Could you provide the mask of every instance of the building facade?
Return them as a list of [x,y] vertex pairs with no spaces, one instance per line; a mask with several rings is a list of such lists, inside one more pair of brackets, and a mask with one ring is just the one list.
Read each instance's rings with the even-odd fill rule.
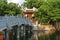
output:
[[38,22],[39,21],[35,20],[34,12],[36,11],[36,8],[32,7],[34,8],[30,9],[26,8],[27,9],[23,10],[24,15],[23,13],[24,17],[25,17],[29,18],[32,22],[34,25],[35,26],[37,26]]

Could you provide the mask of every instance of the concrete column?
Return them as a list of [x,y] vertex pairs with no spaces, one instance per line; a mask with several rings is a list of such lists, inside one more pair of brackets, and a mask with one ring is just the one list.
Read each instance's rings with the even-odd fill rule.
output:
[[17,32],[17,40],[20,40],[19,28],[19,27],[18,25]]
[[4,37],[5,40],[9,40],[8,31],[9,30],[5,30],[5,39]]

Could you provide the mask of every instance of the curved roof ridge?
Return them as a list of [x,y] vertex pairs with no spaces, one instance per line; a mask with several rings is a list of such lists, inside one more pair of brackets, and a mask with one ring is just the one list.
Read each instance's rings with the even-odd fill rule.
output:
[[10,28],[15,25],[28,24],[32,26],[32,22],[26,18],[21,16],[0,16],[0,30],[6,29],[8,25],[9,29]]

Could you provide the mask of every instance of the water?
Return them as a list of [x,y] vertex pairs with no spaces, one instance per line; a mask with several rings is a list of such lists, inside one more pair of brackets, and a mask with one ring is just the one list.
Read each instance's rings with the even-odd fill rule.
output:
[[[41,30],[37,31],[39,30],[34,30],[32,34],[32,32],[29,32],[29,30],[23,31],[20,30],[20,40],[60,40],[60,31],[39,31]],[[15,28],[13,32],[12,30],[9,37],[9,40],[17,40],[17,30]],[[25,33],[27,34],[24,34]],[[13,36],[13,34],[14,34],[14,35]]]
[[35,31],[34,36],[32,40],[60,40],[60,31],[56,31],[54,32],[47,33],[45,32],[36,32]]

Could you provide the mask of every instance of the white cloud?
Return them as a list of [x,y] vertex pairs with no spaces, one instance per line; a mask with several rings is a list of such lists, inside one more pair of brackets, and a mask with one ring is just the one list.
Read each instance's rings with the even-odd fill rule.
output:
[[25,0],[8,0],[8,3],[13,2],[13,3],[17,3],[21,5]]

